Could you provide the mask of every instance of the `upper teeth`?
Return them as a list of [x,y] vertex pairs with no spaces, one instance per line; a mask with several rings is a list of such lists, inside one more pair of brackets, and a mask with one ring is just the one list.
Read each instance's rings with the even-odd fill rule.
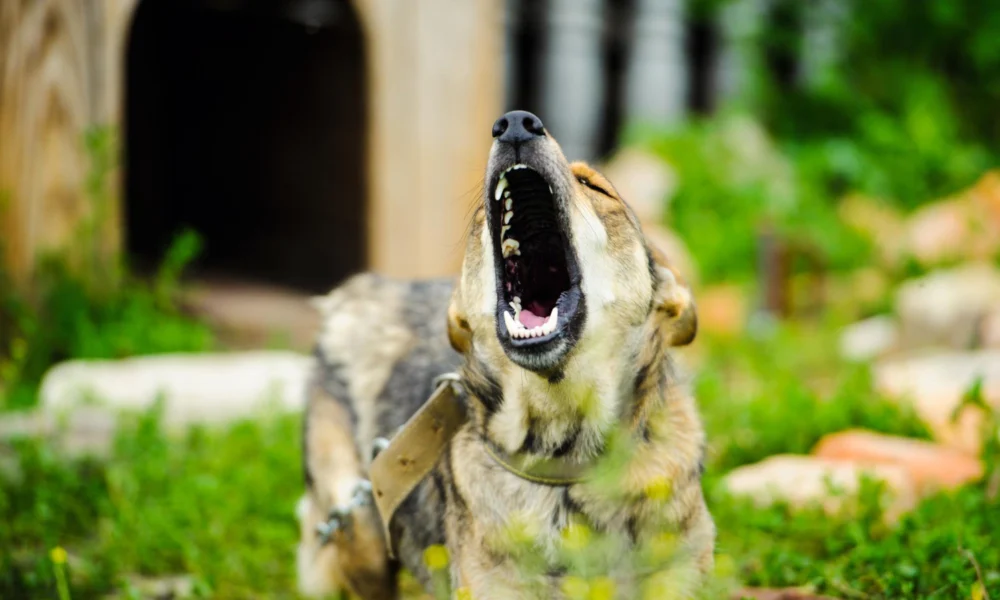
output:
[[511,171],[528,168],[527,165],[521,164],[516,164],[506,169],[502,172],[494,193],[494,199],[498,201],[505,196],[509,197],[509,191],[505,194],[508,184],[505,175]]
[[495,192],[495,200],[499,201],[504,192],[507,187],[508,183],[505,177],[501,176],[500,180],[497,185]]
[[539,337],[550,334],[555,330],[558,318],[558,308],[554,307],[551,313],[544,323],[528,330],[516,317],[520,312],[520,303],[511,303],[516,315],[512,316],[509,311],[504,311],[504,320],[509,336],[516,339],[525,339]]

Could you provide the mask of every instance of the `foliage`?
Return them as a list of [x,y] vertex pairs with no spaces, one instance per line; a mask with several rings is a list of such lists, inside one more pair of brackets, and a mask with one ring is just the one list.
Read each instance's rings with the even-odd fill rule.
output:
[[824,257],[831,268],[845,268],[863,263],[871,251],[868,242],[838,219],[834,200],[817,181],[813,173],[784,154],[755,120],[744,115],[733,114],[693,123],[678,130],[641,129],[630,132],[629,139],[666,160],[678,174],[678,188],[670,203],[670,226],[680,234],[698,262],[703,278],[708,281],[749,278],[755,271],[758,237],[767,229],[773,229],[784,238]]
[[110,179],[114,171],[114,138],[106,131],[94,130],[85,137],[91,165],[85,186],[92,210],[82,222],[67,250],[42,257],[30,288],[16,286],[0,266],[0,410],[29,407],[36,402],[37,388],[46,370],[58,361],[74,358],[97,359],[166,352],[204,350],[212,345],[212,337],[208,328],[182,312],[176,302],[180,274],[200,250],[200,239],[192,232],[182,233],[171,246],[152,282],[146,282],[129,273],[115,255],[102,249],[113,197]]
[[[839,56],[821,73],[792,85],[781,82],[772,69],[758,72],[758,88],[764,91],[756,106],[767,127],[783,140],[797,142],[797,152],[820,180],[835,187],[846,186],[911,207],[966,185],[996,161],[1000,132],[994,115],[1000,92],[1000,13],[995,6],[976,0],[931,0],[927,2],[843,0],[826,18],[838,32]],[[790,14],[786,21],[771,20],[754,43],[766,54],[789,49],[795,55],[803,49],[803,35],[789,37],[790,29],[797,32],[809,17],[806,3],[782,0],[775,3],[772,14]]]

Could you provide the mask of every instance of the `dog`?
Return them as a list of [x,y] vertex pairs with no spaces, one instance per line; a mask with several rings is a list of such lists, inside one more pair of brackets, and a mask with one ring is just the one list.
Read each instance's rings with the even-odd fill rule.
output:
[[[664,256],[646,242],[637,218],[607,179],[584,163],[569,163],[538,117],[522,110],[504,114],[495,124],[482,199],[471,220],[459,280],[400,281],[371,274],[357,275],[317,302],[323,318],[304,420],[303,450],[306,491],[299,506],[302,536],[297,555],[300,592],[311,597],[346,591],[364,599],[398,598],[397,572],[403,567],[429,590],[441,571],[457,598],[559,598],[577,579],[564,560],[580,539],[613,539],[601,564],[620,597],[637,597],[654,582],[678,599],[696,594],[713,565],[715,530],[701,487],[706,441],[694,401],[678,374],[669,349],[692,342],[697,330],[696,309],[689,288]],[[457,371],[468,417],[432,469],[394,513],[386,536],[372,503],[358,502],[377,439],[392,437],[434,392],[437,375]],[[533,465],[553,464],[594,476],[546,480],[533,476]],[[332,511],[349,519],[328,536],[318,536]],[[668,539],[668,557],[650,568],[647,549],[663,548]],[[427,559],[426,548],[444,547],[447,567]]]

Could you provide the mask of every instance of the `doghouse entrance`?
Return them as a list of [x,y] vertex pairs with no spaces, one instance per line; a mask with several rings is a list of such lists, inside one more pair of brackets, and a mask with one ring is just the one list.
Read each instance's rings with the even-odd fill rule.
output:
[[363,39],[358,20],[347,0],[285,0],[265,3],[250,0],[142,0],[133,22],[128,51],[126,82],[126,241],[133,265],[154,267],[178,232],[189,226],[201,234],[205,247],[196,268],[199,273],[266,281],[317,293],[365,266],[366,145],[365,140],[365,63]]

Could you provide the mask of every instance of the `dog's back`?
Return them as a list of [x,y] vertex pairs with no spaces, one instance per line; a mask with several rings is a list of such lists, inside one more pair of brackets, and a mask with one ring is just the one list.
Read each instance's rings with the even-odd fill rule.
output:
[[370,448],[374,437],[389,436],[409,418],[432,393],[433,378],[458,366],[461,358],[449,345],[446,329],[446,312],[454,281],[447,279],[423,280],[398,280],[372,274],[354,276],[317,303],[323,319],[316,349],[320,384],[332,395],[349,407],[355,426],[356,443],[362,448]]

